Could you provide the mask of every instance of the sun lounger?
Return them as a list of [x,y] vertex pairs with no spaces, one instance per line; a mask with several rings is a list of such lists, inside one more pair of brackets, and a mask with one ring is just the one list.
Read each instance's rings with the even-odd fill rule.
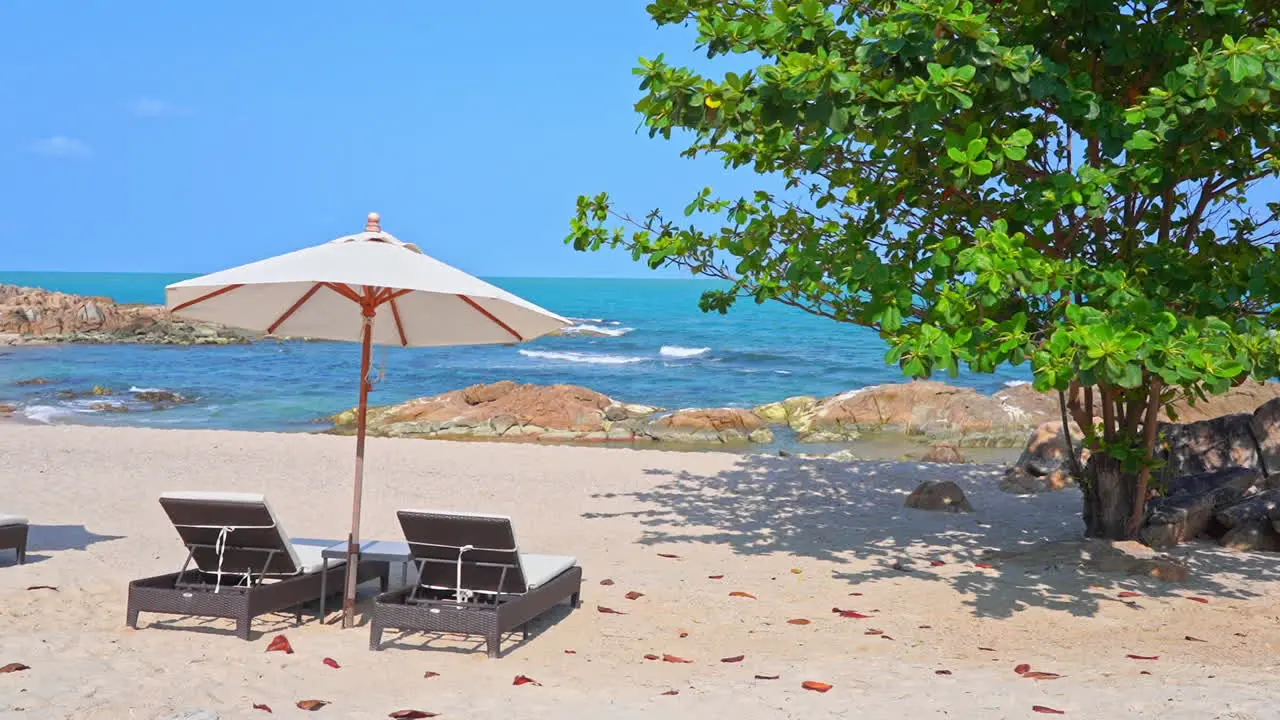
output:
[[575,608],[580,604],[582,571],[573,557],[524,554],[518,551],[510,518],[501,516],[409,510],[397,514],[416,566],[417,578],[413,586],[377,596],[370,624],[370,650],[380,650],[383,631],[397,630],[484,635],[490,658],[501,657],[501,635],[520,629],[528,638],[528,623],[566,600]]
[[29,527],[27,519],[21,516],[0,514],[0,550],[11,549],[16,551],[18,564],[23,564],[25,560],[26,547]]
[[[346,570],[343,563],[330,561],[326,570],[320,553],[338,540],[290,540],[264,496],[245,493],[187,492],[162,494],[159,502],[190,552],[179,572],[136,580],[128,586],[127,626],[136,628],[139,612],[146,612],[235,619],[238,637],[249,639],[250,625],[254,617],[293,608],[300,623],[302,604],[320,599],[323,578],[329,588],[341,590]],[[383,591],[387,589],[389,563],[360,562],[357,579],[361,582],[380,577]]]

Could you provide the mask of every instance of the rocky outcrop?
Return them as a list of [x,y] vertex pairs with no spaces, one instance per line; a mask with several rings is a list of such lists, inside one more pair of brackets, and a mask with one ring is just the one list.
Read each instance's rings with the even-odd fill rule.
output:
[[1018,403],[1023,391],[988,396],[968,388],[960,388],[933,381],[914,381],[905,383],[871,386],[820,400],[811,407],[792,416],[789,424],[805,441],[835,441],[855,439],[868,432],[897,432],[934,441],[949,441],[961,446],[982,447],[1014,447],[1024,442],[1027,432],[1037,424],[1049,418],[1044,410],[1036,405]]
[[753,412],[765,422],[774,425],[790,425],[802,415],[811,411],[819,401],[815,396],[796,396],[787,398],[781,401],[770,403],[753,408]]
[[[1059,420],[1045,422],[1037,426],[1032,432],[1024,449],[1013,467],[1007,470],[1000,482],[1000,490],[1016,494],[1028,494],[1058,490],[1074,485],[1071,475],[1071,464],[1062,424]],[[1071,435],[1071,448],[1075,455],[1080,467],[1084,467],[1090,453],[1083,445],[1083,432],[1072,422],[1068,430]]]
[[1216,538],[1221,544],[1238,549],[1267,550],[1273,545],[1280,515],[1275,476],[1269,479],[1256,469],[1232,468],[1213,472],[1176,478],[1167,487],[1165,496],[1148,501],[1144,522],[1139,534],[1140,540],[1154,548],[1165,548],[1198,538]]
[[[736,408],[694,409],[666,412],[654,407],[622,403],[594,390],[572,385],[541,386],[504,381],[498,383],[478,385],[432,397],[416,399],[399,405],[370,408],[368,420],[369,434],[396,437],[502,439],[567,442],[651,442],[690,445],[768,442],[774,438],[762,420],[749,410]],[[353,432],[357,419],[354,409],[329,418],[338,432]]]
[[1230,468],[1260,469],[1258,447],[1251,429],[1251,414],[1234,414],[1185,424],[1160,424],[1159,431],[1164,441],[1160,451],[1165,464],[1158,474],[1158,481],[1166,483],[1175,478],[1202,474]]
[[161,306],[116,303],[106,297],[90,297],[9,285],[0,285],[0,339],[0,343],[14,344],[31,343],[129,343],[194,345],[244,343],[254,337],[250,333],[209,323],[198,323],[176,318]]
[[951,481],[924,481],[905,499],[904,506],[913,509],[938,512],[973,512],[973,508],[958,485]]

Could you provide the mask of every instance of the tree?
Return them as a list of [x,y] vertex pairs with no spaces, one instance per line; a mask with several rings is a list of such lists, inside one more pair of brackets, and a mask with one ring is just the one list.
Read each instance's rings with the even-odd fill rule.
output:
[[[729,282],[701,297],[702,310],[725,312],[740,298],[782,302],[820,316],[877,329],[890,347],[887,358],[912,378],[1030,362],[1038,390],[1061,390],[1093,453],[1084,470],[1084,520],[1090,536],[1132,538],[1141,521],[1157,453],[1159,412],[1179,396],[1202,399],[1253,377],[1270,378],[1280,370],[1280,257],[1280,187],[1266,178],[1280,175],[1280,9],[1275,0],[825,0],[656,0],[647,11],[660,25],[693,24],[709,59],[735,54],[760,60],[756,70],[712,78],[658,58],[638,61],[642,96],[637,105],[651,136],[681,140],[685,157],[707,155],[782,181],[785,189],[733,198],[700,191],[677,221],[658,211],[637,217],[616,209],[606,194],[580,197],[568,242],[582,251],[622,246],[653,267],[676,266]],[[1269,192],[1261,203],[1247,200],[1250,189]]]

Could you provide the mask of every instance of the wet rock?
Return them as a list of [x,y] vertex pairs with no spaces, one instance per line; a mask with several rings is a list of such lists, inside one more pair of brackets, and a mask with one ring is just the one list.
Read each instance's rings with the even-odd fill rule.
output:
[[129,411],[129,408],[123,405],[106,402],[96,402],[89,405],[90,410],[99,412],[120,413],[124,413]]
[[973,512],[973,508],[958,485],[951,481],[924,481],[905,500],[904,507],[921,510],[945,512]]
[[138,400],[144,402],[149,402],[158,406],[182,404],[192,401],[178,392],[163,390],[141,390],[133,393],[133,397]]
[[113,390],[104,386],[99,385],[95,385],[89,392],[90,395],[97,396],[109,396],[115,394]]
[[1063,471],[1056,471],[1040,476],[1033,475],[1024,468],[1014,467],[1007,470],[997,485],[1001,491],[1013,494],[1032,494],[1057,491],[1070,487],[1074,487],[1076,483],[1070,475]]
[[764,420],[767,424],[780,425],[790,425],[793,419],[812,410],[819,401],[816,397],[808,396],[793,396],[778,402],[770,403],[753,408],[753,412]]
[[689,444],[718,443],[729,444],[753,442],[757,443],[772,442],[773,436],[760,417],[749,410],[738,408],[721,408],[717,409],[692,409],[680,410],[650,421],[644,428],[644,433],[661,442],[673,442]]
[[941,442],[933,444],[921,459],[925,462],[940,463],[963,463],[967,461],[956,444],[947,442]]
[[32,386],[49,384],[55,381],[44,377],[36,377],[16,381],[14,384],[18,386]]

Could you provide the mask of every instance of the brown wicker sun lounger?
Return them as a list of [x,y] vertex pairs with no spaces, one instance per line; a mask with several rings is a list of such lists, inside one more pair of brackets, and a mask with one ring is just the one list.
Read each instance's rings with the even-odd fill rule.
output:
[[370,627],[370,650],[380,650],[383,631],[397,630],[484,635],[489,658],[501,657],[501,635],[520,629],[527,640],[527,623],[567,600],[575,609],[580,603],[582,571],[573,557],[524,554],[518,551],[510,517],[427,511],[399,511],[398,516],[418,572],[414,586],[382,594],[376,598]]
[[25,560],[26,549],[29,527],[26,518],[20,516],[0,514],[0,550],[12,549],[16,551],[18,564],[23,564]]
[[[136,628],[139,612],[146,612],[235,619],[238,637],[248,640],[253,617],[293,608],[298,621],[303,620],[300,605],[320,599],[323,572],[329,588],[342,589],[345,572],[344,563],[331,561],[326,569],[320,552],[339,541],[289,539],[263,495],[243,493],[188,492],[163,494],[159,501],[190,552],[179,572],[131,581],[128,592],[127,625]],[[387,589],[389,563],[361,562],[356,576],[359,582],[380,578],[382,591]]]

